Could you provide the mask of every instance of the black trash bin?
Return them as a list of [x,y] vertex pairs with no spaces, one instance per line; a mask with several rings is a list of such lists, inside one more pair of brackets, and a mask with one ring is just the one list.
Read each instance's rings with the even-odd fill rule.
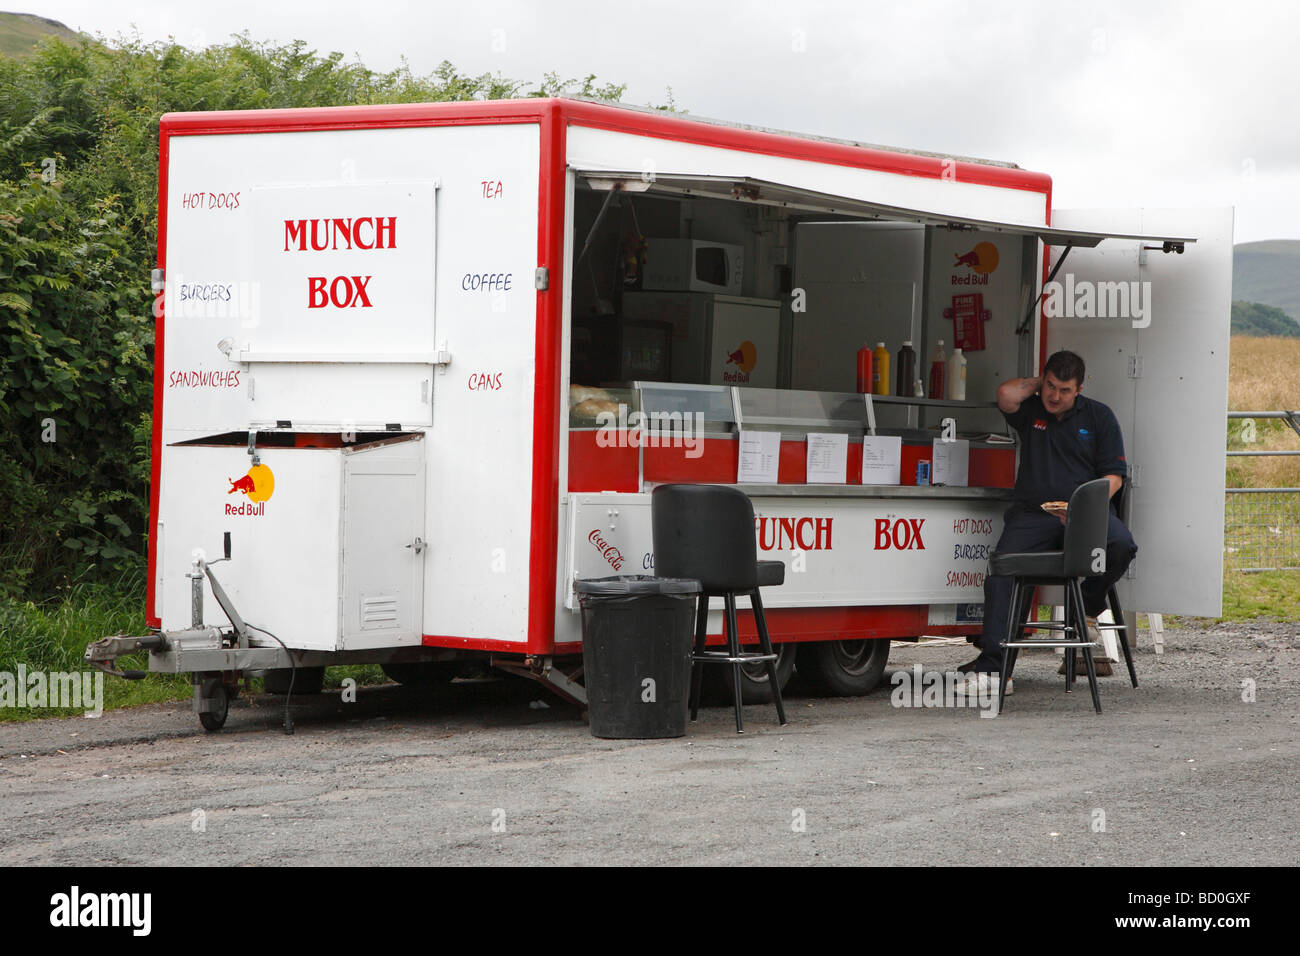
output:
[[581,606],[585,686],[587,690],[591,734],[598,737],[643,739],[677,737],[685,735],[696,602],[700,589],[699,581],[642,575],[625,575],[576,581]]

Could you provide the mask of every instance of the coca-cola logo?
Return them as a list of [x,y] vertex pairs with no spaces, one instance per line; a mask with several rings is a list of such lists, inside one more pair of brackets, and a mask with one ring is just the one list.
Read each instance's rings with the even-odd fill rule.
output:
[[611,566],[616,571],[620,571],[624,561],[624,557],[620,550],[605,540],[601,535],[599,529],[595,529],[588,535],[588,540]]

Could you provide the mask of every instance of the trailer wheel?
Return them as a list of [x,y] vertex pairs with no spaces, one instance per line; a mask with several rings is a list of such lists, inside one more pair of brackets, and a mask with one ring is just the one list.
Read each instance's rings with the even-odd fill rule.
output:
[[[773,699],[765,663],[741,665],[741,695],[743,704],[770,704]],[[729,705],[734,702],[734,689],[731,667],[706,664],[704,694],[708,699],[721,701]],[[792,643],[782,643],[773,645],[778,657],[776,663],[777,677],[782,691],[786,687],[794,673],[796,660],[796,645]],[[741,649],[749,653],[757,651],[756,647],[746,646]]]
[[224,725],[228,716],[230,697],[229,692],[221,677],[204,679],[200,686],[200,698],[207,703],[209,709],[199,713],[199,720],[204,729],[210,732],[220,730]]
[[800,645],[798,667],[800,678],[816,690],[831,696],[861,696],[874,689],[881,681],[888,658],[890,643],[889,639],[865,639],[863,640],[819,642]]
[[462,661],[425,661],[423,662],[388,662],[381,665],[382,670],[392,680],[404,686],[428,689],[448,684],[458,676],[463,666]]
[[285,668],[269,670],[263,675],[263,686],[266,693],[284,695],[289,693],[291,679],[294,696],[320,694],[323,688],[325,673],[325,667],[298,667],[295,677],[293,668]]

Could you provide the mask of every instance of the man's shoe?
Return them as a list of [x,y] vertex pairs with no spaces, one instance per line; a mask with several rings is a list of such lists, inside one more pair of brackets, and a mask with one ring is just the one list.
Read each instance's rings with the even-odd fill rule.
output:
[[[1094,652],[1093,658],[1097,677],[1113,676],[1113,670],[1110,664],[1115,663],[1105,656],[1104,645],[1098,629],[1097,620],[1092,617],[1086,617],[1086,626],[1089,640],[1097,644],[1100,650]],[[1086,666],[1083,661],[1080,653],[1076,658],[1076,677],[1086,675]],[[1062,675],[1066,673],[1065,663],[1063,660],[1058,670],[1058,674]]]
[[956,668],[956,672],[964,674],[974,672],[978,663],[979,659],[978,658],[961,665]]
[[[1094,656],[1094,664],[1096,675],[1102,677],[1113,675],[1112,662],[1107,658]],[[1076,678],[1086,676],[1086,666],[1080,653],[1076,658]],[[1066,674],[1066,666],[1063,660],[1056,672],[1060,675]]]
[[[968,699],[980,694],[989,695],[997,695],[1000,681],[1000,674],[991,672],[968,671],[954,685],[955,689],[962,692]],[[1005,696],[1011,696],[1014,689],[1014,679],[1008,678]]]

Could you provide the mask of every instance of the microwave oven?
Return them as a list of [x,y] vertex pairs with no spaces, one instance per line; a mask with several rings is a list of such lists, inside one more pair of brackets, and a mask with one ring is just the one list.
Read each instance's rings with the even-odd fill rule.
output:
[[741,293],[743,273],[743,246],[695,239],[647,239],[646,258],[641,288],[648,291],[676,291],[709,292],[736,295]]

